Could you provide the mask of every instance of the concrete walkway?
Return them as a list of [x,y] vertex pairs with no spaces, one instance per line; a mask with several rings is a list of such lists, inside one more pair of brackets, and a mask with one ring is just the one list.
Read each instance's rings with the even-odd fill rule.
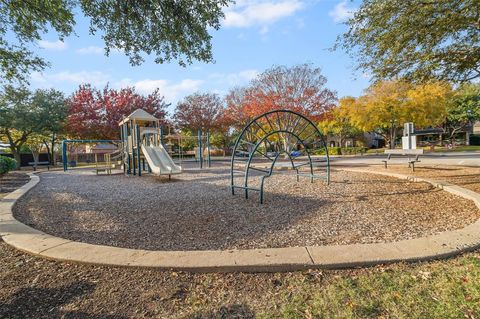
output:
[[[31,174],[31,181],[22,187],[6,196],[0,202],[0,235],[5,242],[18,249],[38,256],[65,261],[114,266],[148,267],[163,269],[171,269],[200,272],[231,272],[235,271],[258,272],[289,271],[316,268],[340,268],[368,266],[403,261],[413,262],[447,257],[480,247],[480,220],[462,229],[445,232],[432,236],[390,243],[294,247],[262,249],[216,251],[152,251],[121,248],[76,242],[49,235],[21,223],[13,217],[12,208],[15,202],[39,182],[39,177]],[[375,174],[385,175],[420,182],[427,182],[446,191],[473,201],[480,209],[480,194],[449,183],[384,172],[375,172]],[[344,169],[351,171],[372,173],[372,171],[357,169]]]

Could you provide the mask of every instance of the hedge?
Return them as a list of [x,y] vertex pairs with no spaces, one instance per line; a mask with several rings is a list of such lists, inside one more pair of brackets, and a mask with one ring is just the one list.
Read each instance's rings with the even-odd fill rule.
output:
[[7,172],[12,170],[15,169],[16,165],[16,161],[13,159],[8,157],[2,156],[0,156],[0,175],[7,173]]
[[[369,148],[363,147],[348,147],[344,148],[336,147],[328,147],[329,156],[330,155],[346,155],[361,154],[365,153],[368,149]],[[315,152],[315,155],[324,155],[326,151],[322,150],[318,150],[320,151]]]

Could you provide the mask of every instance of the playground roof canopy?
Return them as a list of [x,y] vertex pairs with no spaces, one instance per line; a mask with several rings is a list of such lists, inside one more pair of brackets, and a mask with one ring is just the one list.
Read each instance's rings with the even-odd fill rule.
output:
[[141,121],[158,121],[158,119],[152,115],[142,109],[137,109],[119,123],[119,127],[128,121],[132,120]]

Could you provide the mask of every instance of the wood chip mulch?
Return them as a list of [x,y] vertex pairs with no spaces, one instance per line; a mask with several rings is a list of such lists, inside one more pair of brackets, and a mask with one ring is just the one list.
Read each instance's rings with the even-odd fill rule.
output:
[[235,196],[230,193],[229,171],[223,167],[200,171],[189,171],[177,176],[170,182],[164,177],[95,176],[89,171],[64,173],[60,172],[41,173],[41,183],[19,201],[14,210],[16,218],[29,225],[53,235],[77,241],[121,247],[155,250],[185,250],[234,249],[315,245],[388,242],[424,236],[463,227],[473,222],[480,217],[479,211],[472,202],[435,188],[426,183],[417,183],[371,174],[333,172],[330,187],[321,181],[310,183],[306,177],[297,182],[294,176],[275,174],[266,181],[265,204],[261,205],[258,200],[258,194],[252,193],[249,199],[245,199],[242,192]]

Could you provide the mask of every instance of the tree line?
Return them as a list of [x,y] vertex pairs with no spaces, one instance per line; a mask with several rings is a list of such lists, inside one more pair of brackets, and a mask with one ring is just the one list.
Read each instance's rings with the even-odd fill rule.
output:
[[405,122],[414,122],[417,127],[429,127],[442,128],[447,136],[452,137],[458,132],[467,128],[480,118],[480,83],[466,83],[456,86],[440,81],[417,84],[400,80],[379,82],[372,85],[359,97],[343,97],[337,100],[337,93],[327,87],[327,80],[320,69],[310,64],[301,64],[290,67],[276,66],[264,71],[245,86],[233,88],[223,97],[213,93],[194,93],[185,97],[175,106],[173,114],[167,114],[169,105],[158,90],[146,95],[139,94],[133,87],[118,89],[109,88],[97,89],[88,84],[82,85],[68,97],[55,89],[30,91],[25,88],[4,87],[0,95],[0,140],[7,142],[15,158],[19,161],[21,150],[27,146],[38,159],[39,150],[45,147],[52,161],[58,140],[65,138],[78,139],[108,139],[117,140],[119,136],[118,122],[138,108],[143,109],[161,120],[162,124],[171,131],[193,136],[199,130],[210,133],[214,146],[227,149],[240,130],[254,117],[272,110],[285,109],[296,111],[312,119],[324,133],[339,137],[341,145],[346,139],[368,132],[379,134],[392,147]]
[[342,146],[346,139],[357,137],[365,132],[375,133],[383,137],[389,147],[394,149],[396,140],[405,122],[413,122],[417,128],[436,128],[441,130],[448,140],[452,140],[458,132],[471,130],[475,122],[480,120],[480,83],[464,83],[455,87],[448,83],[439,81],[420,84],[397,80],[378,82],[367,89],[363,95],[357,98],[351,97],[345,97],[340,99],[337,107],[332,110],[325,119],[320,122],[320,127],[325,134],[331,134],[338,137]]

